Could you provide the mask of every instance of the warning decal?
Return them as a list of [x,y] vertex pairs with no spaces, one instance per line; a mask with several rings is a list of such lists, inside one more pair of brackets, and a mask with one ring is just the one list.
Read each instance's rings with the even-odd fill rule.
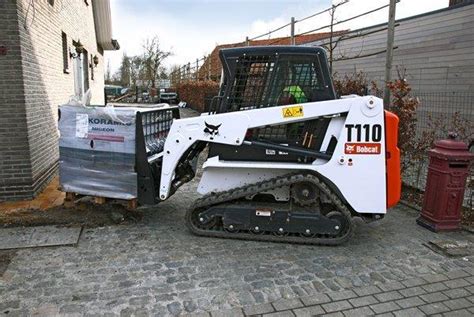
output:
[[286,107],[282,109],[283,118],[289,118],[298,117],[302,117],[303,115],[303,107],[301,106],[293,106],[289,107]]
[[345,154],[380,154],[381,152],[381,144],[379,143],[345,143]]

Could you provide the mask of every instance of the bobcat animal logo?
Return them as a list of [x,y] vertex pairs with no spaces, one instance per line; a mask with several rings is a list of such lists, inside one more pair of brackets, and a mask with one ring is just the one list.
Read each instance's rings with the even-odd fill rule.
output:
[[210,135],[210,139],[212,140],[214,136],[218,135],[219,133],[219,127],[223,124],[216,125],[212,125],[206,122],[205,123],[206,128],[205,126],[204,132],[209,134]]

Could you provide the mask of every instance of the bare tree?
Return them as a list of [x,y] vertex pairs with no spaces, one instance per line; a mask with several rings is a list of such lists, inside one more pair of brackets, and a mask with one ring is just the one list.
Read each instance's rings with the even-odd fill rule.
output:
[[137,86],[137,80],[144,78],[144,61],[142,57],[138,56],[132,56],[130,60],[130,76],[131,86]]
[[122,57],[121,65],[118,72],[120,74],[116,77],[119,77],[121,85],[126,86],[130,86],[131,84],[130,68],[131,66],[131,58],[124,53]]
[[160,72],[160,67],[163,61],[164,60],[171,55],[171,52],[161,50],[158,38],[159,37],[155,36],[146,40],[143,46],[144,51],[142,60],[143,64],[144,74],[144,80],[148,80],[151,84],[152,89],[156,87],[156,81],[159,76]]
[[345,35],[340,35],[337,40],[334,40],[334,24],[336,19],[335,17],[337,8],[342,5],[348,2],[349,1],[343,1],[337,4],[333,4],[330,11],[329,12],[331,20],[330,25],[330,31],[329,46],[327,47],[329,52],[329,66],[331,74],[332,74],[333,64],[333,54],[335,49],[344,36]]

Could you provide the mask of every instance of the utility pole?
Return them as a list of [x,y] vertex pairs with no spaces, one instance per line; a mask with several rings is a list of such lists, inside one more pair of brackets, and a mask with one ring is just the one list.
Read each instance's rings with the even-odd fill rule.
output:
[[391,74],[393,55],[394,38],[395,18],[396,6],[397,0],[390,0],[388,22],[387,39],[386,60],[385,73],[384,100],[384,107],[388,107],[390,103],[390,91],[387,85],[387,83],[391,81]]
[[291,45],[295,45],[296,41],[295,40],[295,18],[293,17],[291,17]]

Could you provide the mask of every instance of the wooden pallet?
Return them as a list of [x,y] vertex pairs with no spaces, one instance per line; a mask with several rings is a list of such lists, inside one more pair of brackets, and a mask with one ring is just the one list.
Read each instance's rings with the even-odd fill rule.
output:
[[[96,196],[88,196],[93,198],[95,204],[102,205],[106,204],[109,201],[121,201],[126,202],[126,208],[129,210],[136,210],[138,206],[138,202],[137,199],[126,200],[111,198]],[[80,198],[85,197],[85,195],[83,195],[71,192],[66,192],[66,196],[64,202],[64,206],[68,208],[70,208],[74,206],[75,205],[75,201]]]

